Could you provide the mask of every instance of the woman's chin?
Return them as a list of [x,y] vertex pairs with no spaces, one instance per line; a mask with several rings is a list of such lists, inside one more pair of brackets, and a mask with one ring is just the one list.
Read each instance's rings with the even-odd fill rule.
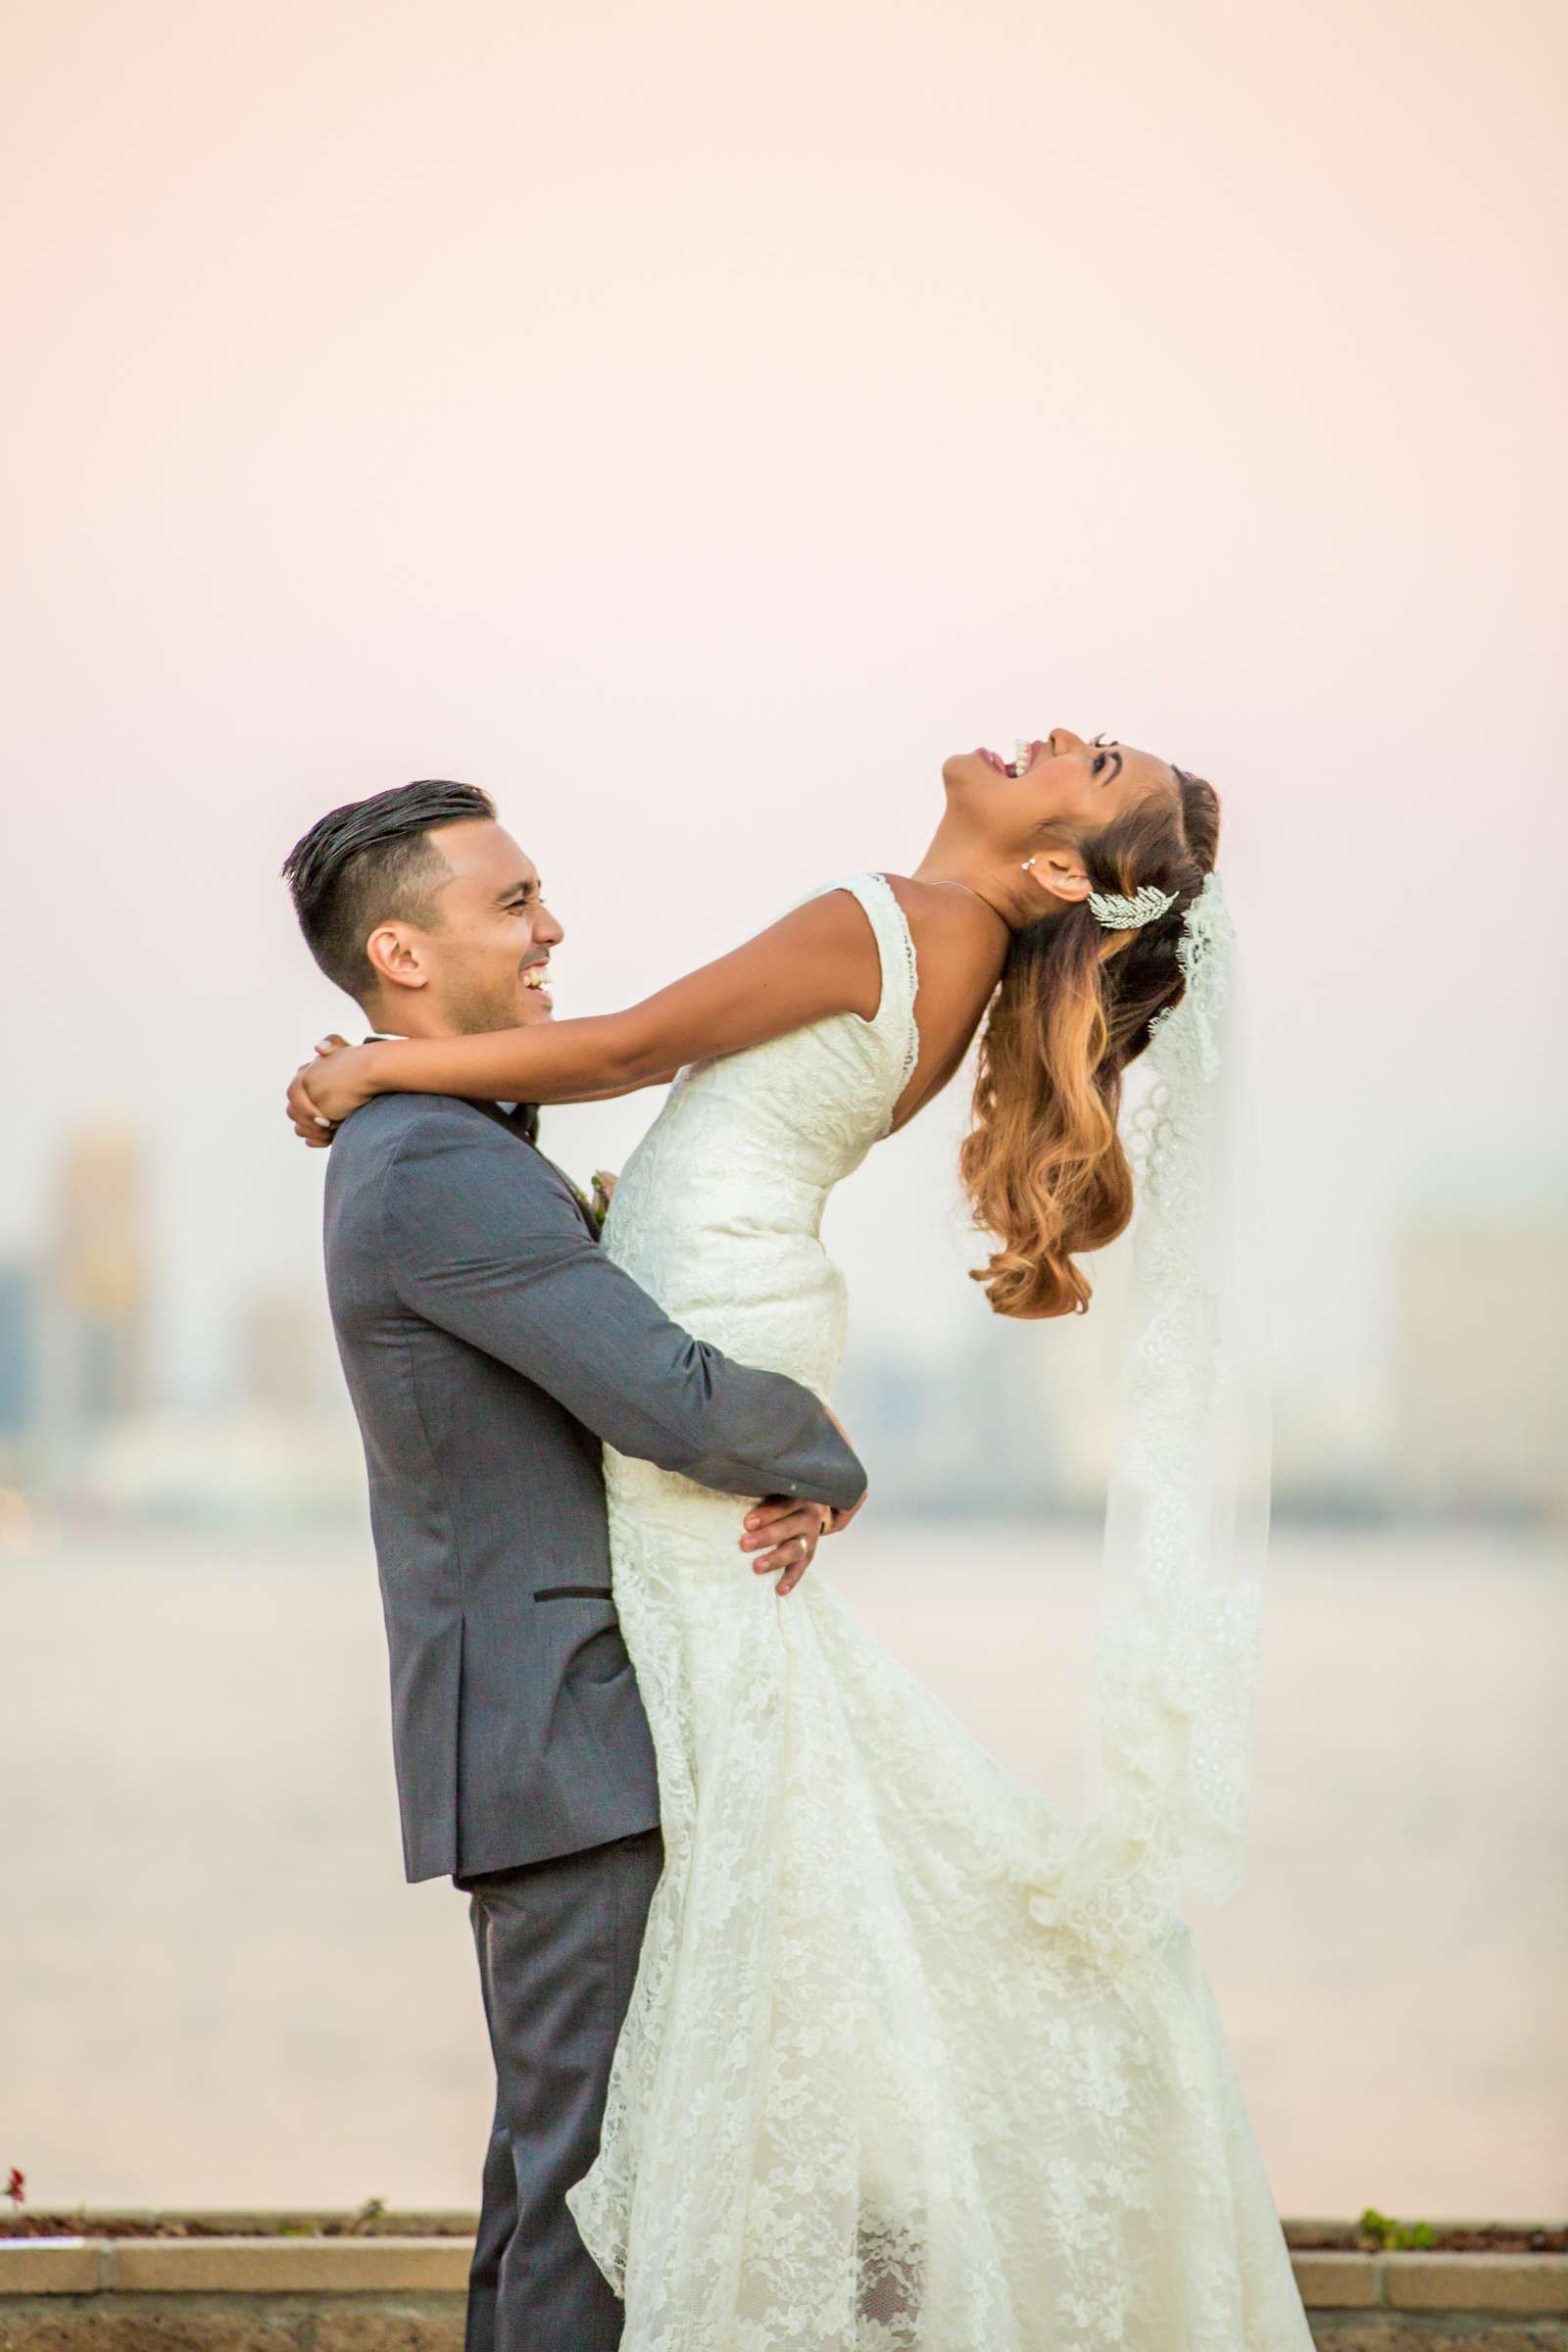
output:
[[996,787],[1000,778],[977,750],[951,755],[942,764],[942,779],[949,801],[977,799]]

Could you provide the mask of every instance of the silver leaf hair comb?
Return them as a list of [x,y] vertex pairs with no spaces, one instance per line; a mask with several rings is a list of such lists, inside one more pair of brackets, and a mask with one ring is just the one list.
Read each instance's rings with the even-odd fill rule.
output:
[[1118,894],[1092,892],[1088,894],[1087,903],[1099,924],[1113,929],[1138,928],[1158,917],[1175,903],[1177,893],[1163,891],[1152,884],[1146,884],[1130,897]]

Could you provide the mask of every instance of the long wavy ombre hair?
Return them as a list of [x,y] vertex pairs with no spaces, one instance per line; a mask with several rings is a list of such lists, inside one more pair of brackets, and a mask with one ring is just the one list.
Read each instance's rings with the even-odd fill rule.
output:
[[1096,891],[1130,895],[1148,883],[1178,895],[1163,915],[1138,929],[1107,930],[1082,901],[1050,912],[1014,937],[981,1038],[971,1130],[960,1149],[959,1169],[976,1225],[1000,1244],[985,1267],[972,1270],[998,1313],[1026,1320],[1086,1311],[1093,1289],[1072,1255],[1108,1245],[1130,1222],[1134,1204],[1133,1176],[1117,1130],[1124,1071],[1147,1047],[1155,1013],[1181,1000],[1186,984],[1176,954],[1184,912],[1215,863],[1220,826],[1219,800],[1208,782],[1176,769],[1178,795],[1154,794],[1098,830],[1069,835]]

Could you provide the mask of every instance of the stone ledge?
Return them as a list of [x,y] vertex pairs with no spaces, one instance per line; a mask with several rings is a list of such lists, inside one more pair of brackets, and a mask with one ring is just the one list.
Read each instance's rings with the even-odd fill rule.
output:
[[1292,2254],[1294,2274],[1303,2304],[1310,2308],[1365,2308],[1378,2306],[1382,2301],[1376,2265],[1378,2258],[1371,2254],[1344,2251],[1302,2251]]
[[0,2294],[76,2294],[97,2292],[105,2282],[106,2240],[83,2238],[33,2238],[0,2242]]
[[200,2239],[134,2239],[107,2241],[111,2260],[105,2285],[122,2292],[338,2293],[466,2290],[472,2250],[471,2240],[427,2238],[284,2239],[208,2237]]
[[1378,2256],[1383,2275],[1384,2300],[1393,2308],[1541,2315],[1568,2313],[1568,2255],[1547,2254],[1534,2255],[1468,2253],[1448,2255],[1404,2251]]
[[[104,2238],[0,2238],[0,2297],[75,2297],[105,2313],[120,2297],[219,2298],[464,2296],[473,2241],[452,2236]],[[1316,2251],[1298,2248],[1291,2256],[1299,2291],[1307,2310],[1333,2313],[1492,2314],[1522,2318],[1568,2317],[1568,2254]],[[355,2314],[344,2310],[341,2352],[354,2352]]]
[[74,2294],[382,2294],[392,2292],[465,2292],[472,2250],[471,2241],[455,2238],[273,2239],[214,2237],[202,2239],[0,2239],[0,2295]]

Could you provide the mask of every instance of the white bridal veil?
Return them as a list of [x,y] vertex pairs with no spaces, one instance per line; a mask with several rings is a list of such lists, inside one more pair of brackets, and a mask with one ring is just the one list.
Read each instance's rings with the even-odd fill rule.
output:
[[1087,1748],[1085,1821],[1065,1844],[1059,1874],[1030,1898],[1038,1918],[1064,1921],[1104,1949],[1156,1942],[1184,1886],[1220,1900],[1237,1885],[1245,1846],[1269,1519],[1271,1436],[1265,1250],[1244,1003],[1233,928],[1217,874],[1211,872],[1187,910],[1178,952],[1188,982],[1181,1003],[1157,1015],[1147,1052],[1132,1068],[1123,1130],[1137,1184],[1124,1369],[1104,1528],[1094,1714]]

